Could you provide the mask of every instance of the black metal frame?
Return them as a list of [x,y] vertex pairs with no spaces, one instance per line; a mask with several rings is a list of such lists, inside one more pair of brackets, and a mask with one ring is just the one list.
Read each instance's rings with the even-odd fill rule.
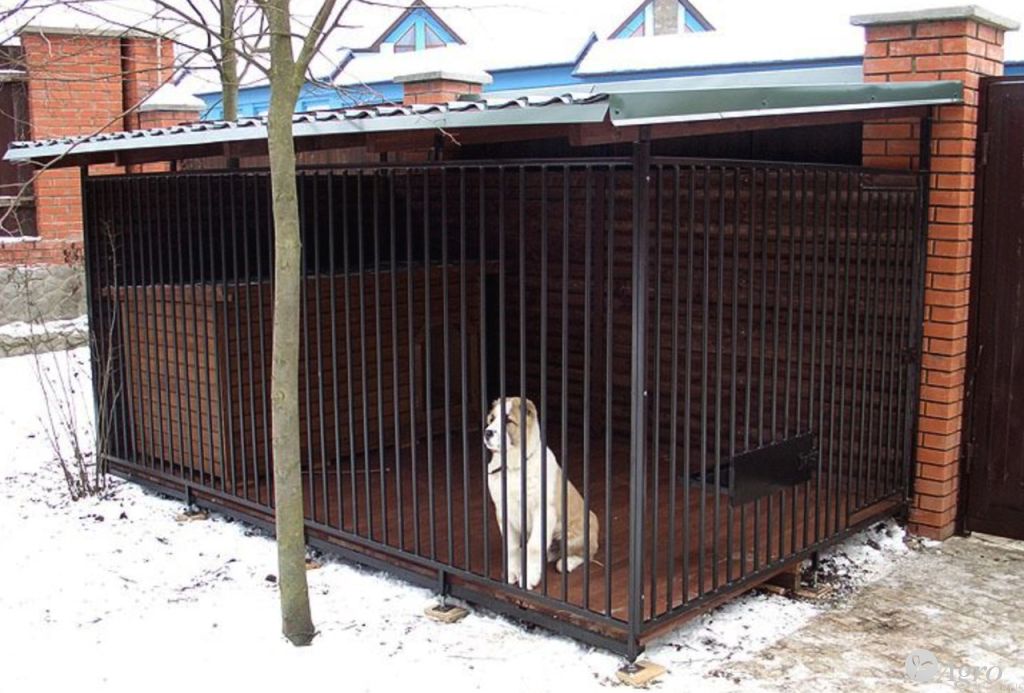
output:
[[[305,273],[300,386],[307,524],[311,542],[352,559],[635,659],[647,640],[676,619],[750,587],[878,518],[902,511],[909,493],[923,286],[924,177],[849,167],[655,157],[643,136],[629,158],[375,164],[301,169],[299,176]],[[269,527],[272,513],[267,383],[271,230],[267,172],[234,171],[83,177],[90,323],[96,340],[94,374],[110,363],[119,387],[97,404],[113,433],[101,453],[114,473]],[[592,509],[602,514],[597,562],[526,589],[528,541],[522,536],[518,584],[509,585],[507,526],[493,536],[482,443],[471,443],[491,401],[523,392],[539,403],[542,449],[551,446],[563,470],[562,517],[569,480],[581,490],[586,526]],[[730,502],[728,480],[748,468],[727,466],[745,452],[770,445],[815,439],[814,476],[801,484],[777,483],[751,502]],[[502,463],[503,509],[511,483],[527,495],[526,473],[511,479]],[[628,531],[618,533],[612,516],[628,507]],[[615,495],[615,476],[628,473],[628,494]],[[540,493],[548,497],[547,466],[540,464]],[[625,605],[612,595],[625,574]],[[560,567],[568,567],[564,536]]]

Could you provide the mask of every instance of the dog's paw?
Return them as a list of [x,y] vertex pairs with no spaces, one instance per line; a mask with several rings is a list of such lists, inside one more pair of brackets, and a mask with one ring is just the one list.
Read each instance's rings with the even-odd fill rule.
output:
[[521,582],[521,577],[518,571],[509,570],[507,580],[509,584],[513,585],[517,585]]
[[541,581],[543,573],[541,569],[536,570],[530,569],[527,574],[527,585],[529,589],[533,589],[539,585]]
[[[583,558],[576,556],[570,556],[565,560],[564,566],[567,572],[571,572],[584,563]],[[563,572],[563,561],[559,560],[556,564],[558,571]]]

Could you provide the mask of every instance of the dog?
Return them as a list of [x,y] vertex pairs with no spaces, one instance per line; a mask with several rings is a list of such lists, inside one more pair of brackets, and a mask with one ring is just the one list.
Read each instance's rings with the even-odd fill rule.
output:
[[[538,585],[548,562],[555,561],[559,572],[565,568],[570,572],[593,558],[598,549],[599,525],[595,512],[589,511],[589,545],[584,539],[584,500],[572,482],[565,481],[567,518],[563,518],[563,472],[553,452],[546,448],[546,499],[541,497],[541,472],[544,456],[541,443],[538,413],[533,401],[510,397],[493,403],[488,414],[487,425],[483,433],[484,443],[491,455],[487,469],[489,494],[494,505],[499,528],[505,532],[506,520],[502,513],[502,469],[505,469],[505,493],[507,512],[507,548],[508,582],[515,585],[521,581],[523,535],[526,535],[526,586],[531,589]],[[522,476],[525,470],[526,488],[526,526],[522,527]],[[542,536],[542,513],[546,513],[546,536]],[[562,557],[563,537],[567,557]],[[522,462],[525,445],[525,468]],[[521,417],[525,408],[525,421]]]

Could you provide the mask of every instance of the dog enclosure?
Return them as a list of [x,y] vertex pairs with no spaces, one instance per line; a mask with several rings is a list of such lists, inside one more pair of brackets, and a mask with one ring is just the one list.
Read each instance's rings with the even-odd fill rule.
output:
[[[300,370],[303,481],[309,539],[347,557],[630,656],[671,623],[750,587],[870,521],[899,511],[905,503],[913,437],[923,272],[922,177],[837,166],[653,157],[643,141],[626,157],[356,165],[302,169],[299,178],[304,275]],[[104,457],[116,472],[256,521],[270,522],[273,511],[269,405],[272,245],[268,174],[260,169],[89,177],[83,181],[94,352]],[[537,403],[543,439],[600,523],[596,559],[566,574],[550,564],[537,588],[509,584],[506,547],[487,488],[483,422],[492,399],[523,394]],[[527,482],[502,467],[503,488]]]

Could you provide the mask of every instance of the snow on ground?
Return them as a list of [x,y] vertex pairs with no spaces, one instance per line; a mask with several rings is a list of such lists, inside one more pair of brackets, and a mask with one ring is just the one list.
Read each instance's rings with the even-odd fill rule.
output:
[[[65,690],[211,690],[221,687],[307,691],[327,687],[351,691],[421,686],[450,690],[525,691],[598,689],[618,685],[613,672],[623,663],[616,656],[477,610],[456,626],[431,623],[421,613],[433,600],[429,591],[330,559],[309,574],[314,618],[320,634],[311,648],[295,649],[280,637],[276,585],[268,577],[277,572],[273,542],[255,528],[217,516],[205,521],[178,523],[181,503],[115,480],[104,497],[71,502],[39,421],[45,407],[31,356],[0,359],[0,598],[0,691]],[[659,686],[668,691],[696,685],[701,690],[735,689],[728,668],[804,626],[824,607],[758,593],[741,598],[656,641],[646,655],[671,670]],[[891,522],[835,548],[824,560],[858,585],[879,578],[907,551],[901,530]],[[68,376],[81,388],[88,383],[88,351],[82,349],[43,356],[46,377]]]
[[87,315],[71,319],[60,319],[42,323],[18,321],[0,325],[0,336],[19,337],[25,337],[42,335],[65,334],[77,332],[84,332],[88,326]]

